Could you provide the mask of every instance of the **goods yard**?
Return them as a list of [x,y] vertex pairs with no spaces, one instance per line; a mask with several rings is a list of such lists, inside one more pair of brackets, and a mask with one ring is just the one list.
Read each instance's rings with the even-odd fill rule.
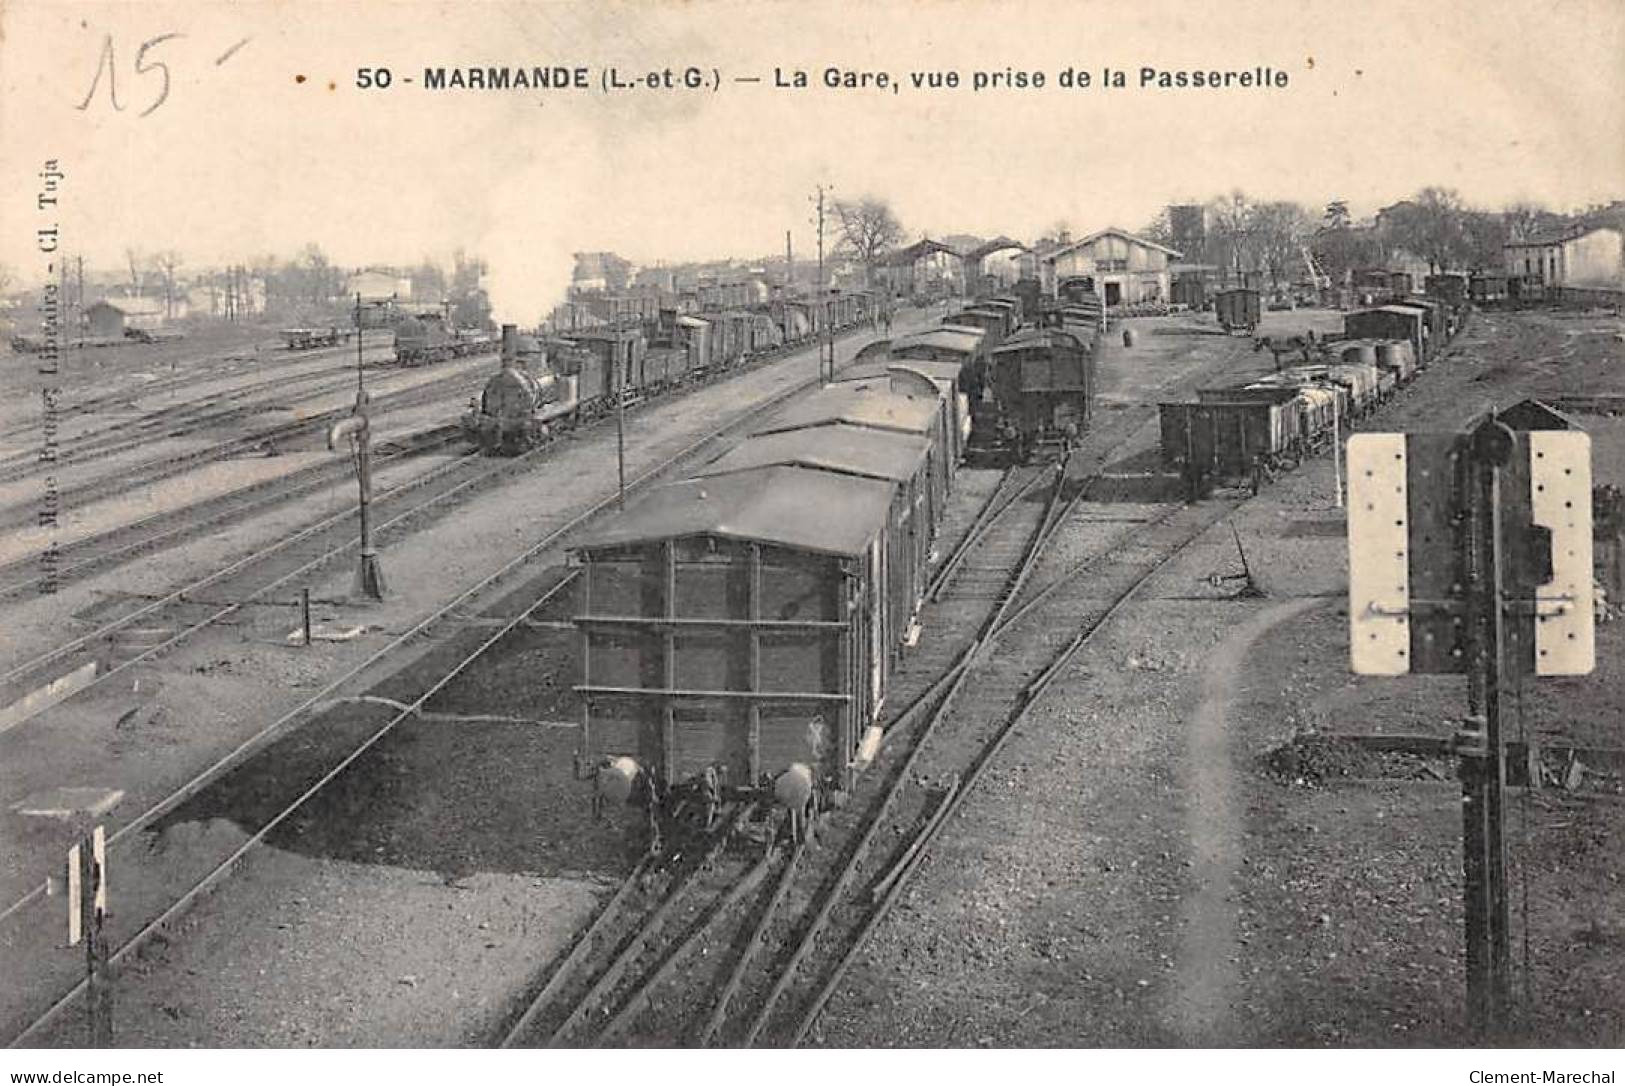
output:
[[[1385,295],[1357,308],[1268,311],[1241,289],[1214,311],[1114,319],[1087,289],[1054,299],[1025,289],[882,314],[860,293],[825,318],[728,311],[603,328],[458,334],[424,318],[350,343],[290,336],[274,376],[226,365],[72,418],[82,456],[57,474],[73,502],[51,596],[37,593],[38,548],[16,512],[0,592],[19,631],[4,660],[8,808],[63,783],[118,782],[125,799],[107,826],[118,907],[108,919],[120,1044],[588,1046],[1438,1044],[1461,1032],[1459,818],[1449,750],[1428,740],[1452,693],[1424,677],[1393,686],[1345,675],[1343,522],[1332,455],[1351,432],[1452,425],[1532,397],[1582,413],[1600,483],[1621,478],[1617,316],[1472,304],[1465,285]],[[1515,1027],[1561,1043],[1619,1043],[1618,936],[1609,925],[1618,879],[1602,849],[1620,790],[1605,721],[1621,707],[1615,624],[1602,624],[1595,679],[1526,691],[1522,727],[1540,734],[1542,790],[1521,790],[1512,851],[1535,872],[1526,893],[1536,1010]],[[61,907],[44,882],[65,835],[16,817],[1,876],[0,953],[17,984],[0,1005],[9,1034],[32,1046],[82,1041],[83,961],[39,940]],[[364,606],[348,590],[357,546],[350,464],[321,445],[351,404],[359,372],[371,409],[371,531],[392,590]],[[38,467],[19,451],[0,475],[20,511]]]

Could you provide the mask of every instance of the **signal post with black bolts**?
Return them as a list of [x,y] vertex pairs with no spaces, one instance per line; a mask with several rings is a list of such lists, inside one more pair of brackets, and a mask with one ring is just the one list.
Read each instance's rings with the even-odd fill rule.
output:
[[[1348,440],[1349,609],[1352,670],[1361,675],[1462,674],[1467,677],[1467,714],[1455,738],[1462,790],[1468,1021],[1481,1038],[1492,1039],[1506,1029],[1510,1007],[1510,949],[1503,812],[1507,778],[1506,747],[1501,725],[1502,697],[1531,677],[1590,674],[1594,667],[1590,443],[1588,435],[1573,429],[1515,429],[1493,414],[1462,433],[1360,434]],[[1529,787],[1538,783],[1538,769],[1530,753]],[[1547,425],[1568,425],[1556,415]]]

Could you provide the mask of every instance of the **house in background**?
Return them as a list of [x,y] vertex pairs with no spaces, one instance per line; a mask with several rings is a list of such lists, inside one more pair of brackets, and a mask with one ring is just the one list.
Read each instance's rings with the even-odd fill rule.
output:
[[403,302],[412,300],[412,284],[410,278],[383,272],[368,270],[350,276],[345,283],[345,298],[352,300],[359,294],[363,302],[399,301]]
[[1166,302],[1171,298],[1170,261],[1183,255],[1178,251],[1115,227],[1110,227],[1044,254],[1041,263],[1041,277],[1045,293],[1052,296],[1070,280],[1092,279],[1094,292],[1101,295],[1106,306],[1129,305],[1145,302]]
[[1538,232],[1523,240],[1507,243],[1503,248],[1506,274],[1513,276],[1540,275],[1547,287],[1618,291],[1625,288],[1625,233],[1615,226],[1580,224]]

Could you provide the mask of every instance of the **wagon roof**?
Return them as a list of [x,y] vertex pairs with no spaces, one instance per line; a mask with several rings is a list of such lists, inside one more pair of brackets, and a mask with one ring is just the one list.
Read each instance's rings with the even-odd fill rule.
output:
[[894,486],[888,482],[790,466],[770,466],[673,483],[656,489],[599,530],[580,539],[571,549],[590,550],[696,536],[715,536],[841,556],[860,556],[888,520]]
[[951,323],[951,317],[932,331],[917,334],[910,338],[915,340],[941,332],[948,332],[963,335],[972,335],[978,337],[977,342],[986,337],[986,329],[978,325],[956,325]]
[[976,328],[966,328],[960,329],[946,326],[901,338],[892,345],[892,351],[900,350],[910,346],[928,346],[973,353],[985,335],[984,329]]
[[778,465],[791,465],[891,481],[906,481],[917,474],[931,446],[925,438],[915,435],[875,430],[846,424],[837,424],[812,430],[796,430],[760,435],[749,439],[702,468],[697,475],[708,476]]
[[962,363],[920,359],[891,359],[888,370],[904,370],[922,374],[934,380],[949,383],[957,382],[963,371]]
[[928,433],[937,418],[937,401],[893,392],[877,380],[827,386],[785,409],[755,430],[755,435],[844,422],[871,428],[916,433]]
[[1080,338],[1075,334],[1062,329],[1048,329],[1028,328],[1021,331],[1003,341],[992,353],[996,355],[1039,348],[1039,349],[1059,346],[1075,349],[1081,348]]
[[[1414,319],[1420,316],[1416,309],[1409,306],[1397,304],[1391,304],[1374,308],[1376,309],[1361,311],[1367,313],[1375,312],[1402,315]],[[1357,312],[1354,316],[1359,316]]]

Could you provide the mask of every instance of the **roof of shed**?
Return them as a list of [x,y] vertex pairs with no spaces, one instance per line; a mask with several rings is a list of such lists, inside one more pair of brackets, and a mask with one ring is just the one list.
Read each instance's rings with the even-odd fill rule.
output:
[[891,483],[832,472],[785,466],[771,466],[678,482],[657,488],[598,530],[581,538],[571,549],[581,550],[623,546],[694,536],[716,536],[841,556],[860,556],[887,521],[893,490]]

